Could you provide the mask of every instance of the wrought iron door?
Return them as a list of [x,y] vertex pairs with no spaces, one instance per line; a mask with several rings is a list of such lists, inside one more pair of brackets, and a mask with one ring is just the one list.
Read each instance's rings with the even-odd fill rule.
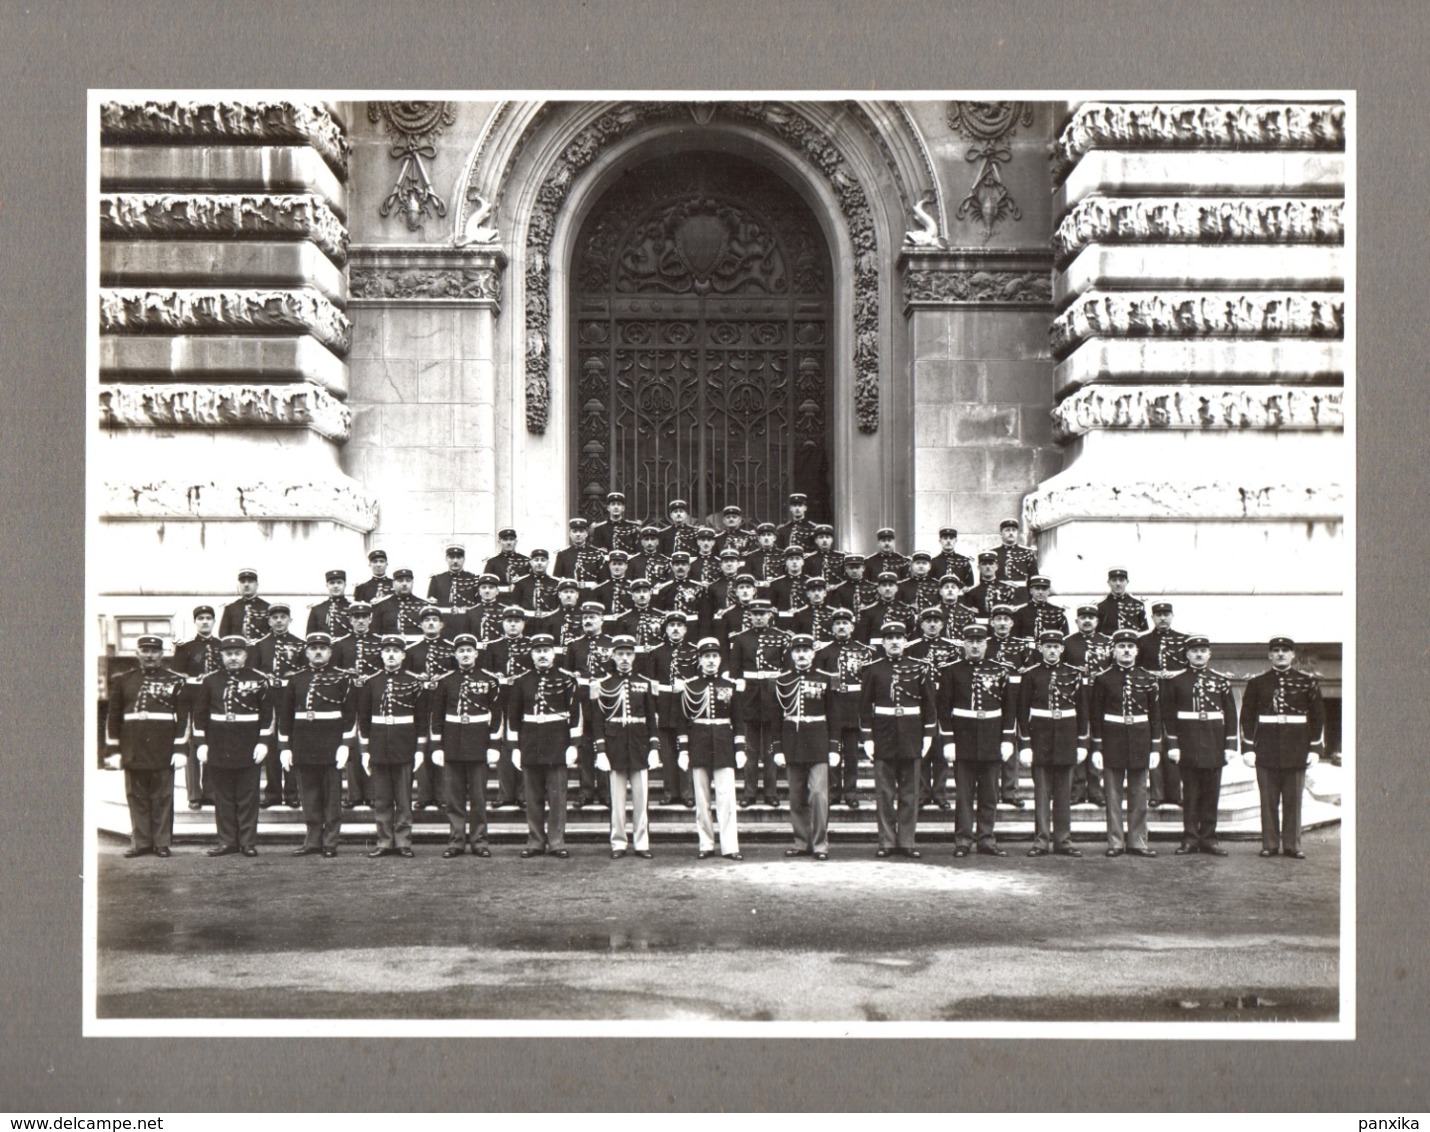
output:
[[581,229],[573,274],[574,412],[578,451],[573,496],[580,515],[603,517],[606,491],[624,491],[630,517],[663,519],[670,498],[690,501],[694,516],[708,516],[735,502],[752,518],[782,521],[788,492],[805,491],[815,521],[830,518],[828,355],[831,277],[827,245],[809,207],[774,174],[744,159],[714,154],[663,158],[633,170],[607,193]]

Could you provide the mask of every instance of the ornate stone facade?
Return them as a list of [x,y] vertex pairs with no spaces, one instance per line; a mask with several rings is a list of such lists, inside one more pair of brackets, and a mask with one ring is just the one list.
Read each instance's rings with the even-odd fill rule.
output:
[[490,267],[440,267],[418,268],[366,266],[353,268],[349,275],[349,295],[352,300],[451,300],[482,301],[500,305],[502,292],[500,271]]
[[1343,428],[1343,390],[1280,386],[1252,387],[1219,387],[1199,385],[1194,387],[1149,386],[1140,388],[1091,386],[1080,389],[1063,399],[1052,411],[1055,436],[1064,441],[1097,429],[1254,430],[1318,430]]
[[108,193],[100,195],[100,230],[102,238],[118,240],[173,239],[307,240],[313,243],[340,267],[347,261],[348,232],[324,201],[312,194],[268,194]]
[[912,269],[904,275],[905,298],[907,303],[972,304],[1000,304],[1048,306],[1052,299],[1052,282],[1050,274],[1044,271],[995,270],[971,268]]
[[352,323],[330,300],[313,290],[146,288],[106,288],[100,291],[100,329],[102,334],[156,334],[177,335],[218,332],[236,334],[308,333],[339,356],[348,353]]
[[1084,293],[1053,321],[1050,338],[1055,354],[1064,355],[1086,339],[1104,337],[1177,337],[1194,338],[1240,336],[1262,337],[1277,336],[1341,338],[1344,327],[1345,300],[1343,294],[1308,292],[1275,293],[1201,291],[1157,293],[1138,292]]
[[352,411],[324,389],[306,384],[250,385],[113,384],[101,387],[99,395],[101,425],[107,428],[197,429],[244,427],[305,427],[335,442],[346,442],[351,435]]

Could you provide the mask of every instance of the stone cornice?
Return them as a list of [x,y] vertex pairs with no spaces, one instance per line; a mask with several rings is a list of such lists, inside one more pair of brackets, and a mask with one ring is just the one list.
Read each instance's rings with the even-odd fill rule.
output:
[[897,262],[902,276],[906,313],[916,307],[946,307],[950,306],[1044,308],[1052,305],[1052,278],[1049,252],[1042,249],[1003,249],[995,251],[976,249],[935,250],[906,249]]
[[1182,102],[1156,103],[1134,102],[1087,102],[1078,107],[1054,144],[1053,169],[1055,178],[1060,180],[1085,152],[1095,149],[1136,149],[1183,148],[1340,151],[1345,149],[1345,106],[1341,103]]
[[1342,389],[1271,386],[1117,387],[1091,386],[1074,391],[1052,410],[1055,437],[1063,442],[1098,429],[1150,430],[1332,430],[1344,428]]
[[257,100],[207,102],[203,101],[145,101],[137,102],[105,102],[100,109],[101,140],[107,144],[143,143],[267,145],[298,142],[311,146],[340,178],[346,181],[351,148],[344,131],[324,105],[317,103]]
[[324,479],[284,480],[245,479],[221,481],[200,476],[189,479],[151,479],[144,477],[129,481],[106,477],[100,486],[100,515],[104,521],[209,521],[332,522],[366,533],[375,528],[378,520],[378,502],[349,477],[337,475]]
[[429,303],[454,303],[485,306],[495,311],[500,311],[506,256],[500,250],[489,248],[435,248],[392,245],[352,248],[349,269],[349,301],[356,306],[376,302]]
[[1345,505],[1344,490],[1338,483],[1279,482],[1273,479],[1242,483],[1212,480],[1198,483],[1163,480],[1092,481],[1078,482],[1063,476],[1026,496],[1023,506],[1023,522],[1029,530],[1045,530],[1073,520],[1150,522],[1184,520],[1332,522],[1343,521]]
[[105,240],[170,239],[307,240],[315,245],[340,267],[347,261],[348,229],[318,196],[310,194],[229,193],[217,194],[149,193],[106,193],[100,195],[100,233]]
[[307,333],[340,356],[346,355],[350,345],[351,322],[332,302],[314,290],[175,288],[107,288],[100,290],[100,329],[102,334],[242,334]]
[[1085,247],[1097,243],[1319,243],[1340,245],[1344,242],[1343,201],[1329,198],[1303,198],[1167,197],[1123,198],[1096,196],[1079,201],[1061,221],[1052,241],[1059,264],[1068,262]]
[[101,423],[104,428],[217,429],[236,427],[278,427],[307,428],[340,444],[350,439],[352,411],[326,390],[309,384],[269,385],[115,384],[101,386],[99,393]]
[[1220,291],[1090,292],[1079,296],[1051,323],[1050,338],[1055,355],[1063,356],[1090,338],[1318,337],[1343,338],[1345,298],[1342,292],[1224,292]]

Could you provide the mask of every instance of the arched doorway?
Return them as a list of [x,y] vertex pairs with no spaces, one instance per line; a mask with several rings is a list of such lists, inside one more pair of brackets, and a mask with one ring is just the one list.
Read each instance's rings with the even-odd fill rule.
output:
[[576,240],[571,273],[571,417],[576,450],[571,484],[574,513],[601,518],[606,491],[622,490],[631,516],[661,519],[671,497],[689,499],[695,516],[708,516],[735,502],[752,518],[783,520],[787,493],[801,490],[809,496],[811,519],[832,522],[830,365],[832,272],[829,249],[816,219],[803,199],[779,176],[754,161],[728,154],[688,152],[661,157],[632,168],[608,188],[588,214]]

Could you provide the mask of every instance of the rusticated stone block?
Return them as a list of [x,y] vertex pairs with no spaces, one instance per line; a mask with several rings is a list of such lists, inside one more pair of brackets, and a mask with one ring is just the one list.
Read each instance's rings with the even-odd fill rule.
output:
[[168,192],[211,191],[218,193],[240,193],[244,192],[312,194],[320,197],[339,218],[347,218],[345,186],[315,151],[294,146],[272,147],[205,146],[198,148],[115,146],[101,148],[100,163],[101,189],[106,192],[132,191]]
[[1053,218],[1066,214],[1077,202],[1093,196],[1206,194],[1259,196],[1323,194],[1328,196],[1343,194],[1347,179],[1347,156],[1334,152],[1259,152],[1243,150],[1215,152],[1103,151],[1085,154],[1053,194],[1051,206]]
[[347,365],[312,338],[260,338],[180,336],[172,337],[104,336],[99,341],[100,379],[106,382],[156,382],[165,380],[221,383],[238,382],[265,384],[306,381],[347,397]]
[[1345,300],[1343,293],[1321,292],[1092,292],[1081,295],[1053,321],[1050,334],[1054,352],[1062,356],[1086,339],[1106,337],[1324,337],[1339,338],[1343,335]]
[[978,449],[931,448],[915,450],[914,471],[916,490],[941,491],[978,491],[983,489],[985,476],[985,460],[983,451]]
[[100,108],[101,140],[107,144],[126,142],[167,142],[178,145],[205,145],[216,144],[265,145],[296,142],[313,147],[343,180],[347,178],[350,147],[344,130],[323,103],[259,100],[205,102],[148,100],[141,102],[106,102]]
[[1102,479],[1079,483],[1071,471],[1025,497],[1022,518],[1029,529],[1044,529],[1074,520],[1168,520],[1340,521],[1344,514],[1344,491],[1339,483],[1278,482],[1272,475],[1255,482],[1235,482],[1210,479],[1204,482],[1126,480],[1115,484]]
[[1268,340],[1222,338],[1173,340],[1095,339],[1083,343],[1055,367],[1054,389],[1063,390],[1099,382],[1142,383],[1146,382],[1236,384],[1299,383],[1340,383],[1344,374],[1343,343],[1337,340],[1288,339]]
[[1245,197],[1092,197],[1079,201],[1060,223],[1053,239],[1058,262],[1065,263],[1088,244],[1125,242],[1220,243],[1344,243],[1343,201],[1323,198]]
[[146,428],[165,429],[188,428],[220,429],[231,427],[306,427],[329,439],[345,443],[351,434],[352,412],[325,390],[308,384],[265,386],[251,385],[116,385],[102,386],[99,391],[101,423],[105,428]]
[[1056,437],[1065,441],[1096,429],[1182,429],[1189,430],[1234,429],[1287,430],[1343,429],[1343,390],[1336,388],[1272,386],[1109,387],[1091,386],[1076,390],[1051,411]]
[[102,334],[202,334],[206,333],[309,334],[340,356],[347,353],[350,341],[351,322],[330,300],[313,290],[107,288],[100,291],[100,328]]
[[343,476],[302,481],[266,480],[256,475],[250,479],[221,480],[200,474],[190,478],[179,476],[130,482],[108,477],[101,485],[100,512],[103,520],[218,520],[331,521],[365,532],[375,528],[378,517],[378,504],[354,482]]
[[251,194],[107,193],[100,196],[100,237],[118,240],[157,239],[217,239],[259,240],[292,239],[312,242],[340,267],[347,260],[348,234],[345,226],[319,197],[309,194]]
[[1295,103],[1089,102],[1077,107],[1055,143],[1053,161],[1055,176],[1061,177],[1084,154],[1094,149],[1182,149],[1345,150],[1345,105],[1338,102]]
[[311,285],[339,307],[347,305],[346,274],[311,244],[194,241],[103,243],[100,248],[101,285],[136,286],[266,288],[303,288]]
[[1089,245],[1055,279],[1055,301],[1061,307],[1078,295],[1095,290],[1209,290],[1234,287],[1248,290],[1339,291],[1345,279],[1345,256],[1340,247],[1304,245],[1257,246],[1253,245],[1139,244],[1135,245]]

